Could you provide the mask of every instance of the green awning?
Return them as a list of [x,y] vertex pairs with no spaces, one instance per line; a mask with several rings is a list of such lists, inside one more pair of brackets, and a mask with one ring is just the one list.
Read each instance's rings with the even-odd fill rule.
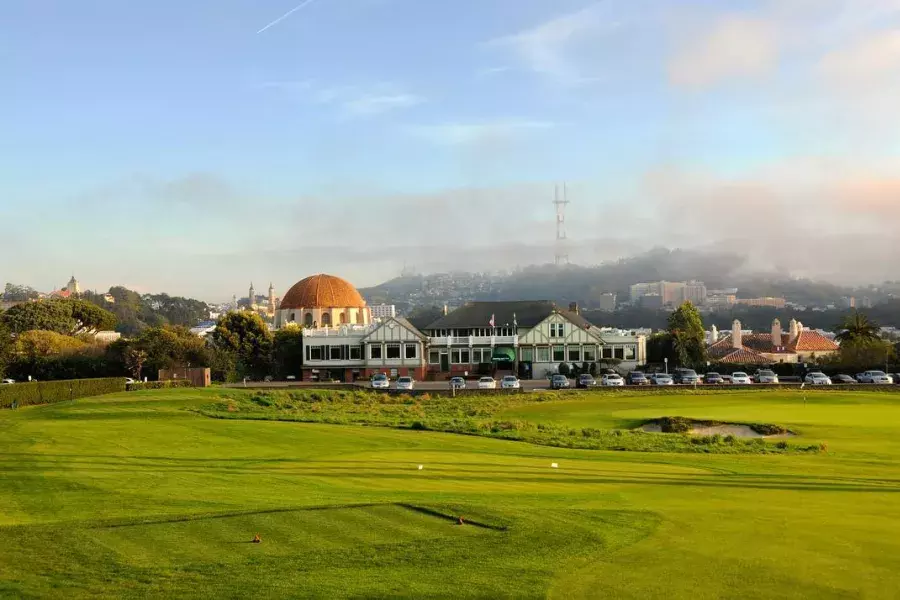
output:
[[493,351],[491,362],[514,362],[517,354],[513,348],[505,347],[496,347]]

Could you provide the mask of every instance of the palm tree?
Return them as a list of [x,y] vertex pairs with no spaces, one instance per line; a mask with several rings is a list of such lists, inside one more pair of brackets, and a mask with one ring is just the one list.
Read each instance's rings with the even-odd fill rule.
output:
[[880,327],[874,322],[869,319],[868,316],[858,311],[855,311],[844,318],[838,326],[839,333],[836,337],[837,341],[842,343],[851,342],[864,344],[880,340]]

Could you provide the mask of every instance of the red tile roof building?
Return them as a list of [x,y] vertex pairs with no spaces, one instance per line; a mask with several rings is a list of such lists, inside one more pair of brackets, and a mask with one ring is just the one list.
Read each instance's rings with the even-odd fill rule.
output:
[[739,321],[734,321],[731,335],[712,343],[708,349],[709,358],[715,362],[739,364],[799,363],[833,354],[840,350],[838,344],[817,332],[803,329],[802,324],[792,319],[788,333],[782,332],[780,321],[776,319],[773,323],[771,332],[767,334],[760,333],[744,335]]

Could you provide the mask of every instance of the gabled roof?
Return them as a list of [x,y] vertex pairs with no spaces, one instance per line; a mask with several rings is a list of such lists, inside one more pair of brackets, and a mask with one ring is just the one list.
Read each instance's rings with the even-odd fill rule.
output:
[[559,308],[555,303],[548,301],[502,301],[500,302],[470,302],[427,326],[424,330],[445,329],[462,329],[488,327],[493,315],[497,327],[513,326],[514,321],[519,327],[533,328],[556,312],[581,329],[589,329],[592,325],[581,316],[573,312]]
[[791,346],[792,349],[799,352],[833,352],[839,350],[839,345],[816,331],[804,330],[799,333],[797,340]]
[[363,342],[374,336],[379,331],[390,323],[394,322],[405,328],[424,341],[427,339],[425,335],[409,322],[407,319],[399,317],[391,317],[384,320],[363,338]]
[[731,336],[729,336],[709,346],[708,351],[709,357],[717,362],[723,363],[740,364],[769,364],[771,361],[758,352],[746,346],[734,349]]

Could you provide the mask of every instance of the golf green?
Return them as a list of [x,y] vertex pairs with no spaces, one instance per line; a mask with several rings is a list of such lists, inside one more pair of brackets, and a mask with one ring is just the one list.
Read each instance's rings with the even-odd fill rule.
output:
[[578,428],[625,429],[659,416],[780,424],[798,433],[797,442],[826,445],[827,452],[774,454],[660,453],[564,449],[486,437],[384,427],[212,418],[198,414],[224,392],[211,389],[138,392],[0,412],[0,597],[162,597],[255,598],[299,597],[628,598],[897,598],[900,581],[900,394],[855,391],[571,394],[549,401],[508,408],[501,417]]

